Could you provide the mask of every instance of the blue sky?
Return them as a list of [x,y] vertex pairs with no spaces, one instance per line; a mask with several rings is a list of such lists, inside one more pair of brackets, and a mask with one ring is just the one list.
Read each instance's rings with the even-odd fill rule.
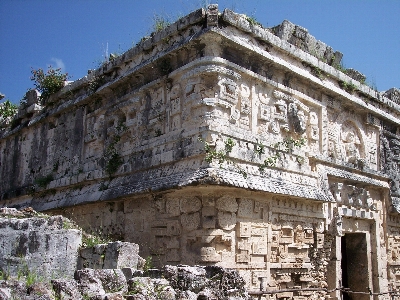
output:
[[400,0],[226,0],[128,0],[0,0],[0,92],[13,102],[18,103],[28,89],[34,86],[30,80],[31,68],[45,68],[49,65],[60,67],[71,76],[71,80],[76,80],[86,75],[88,69],[98,68],[107,53],[124,52],[138,42],[142,37],[151,33],[154,16],[159,15],[173,20],[205,5],[206,2],[218,3],[220,10],[226,8],[252,16],[266,27],[271,27],[279,24],[285,19],[305,28],[318,39],[344,54],[344,67],[356,69],[367,76],[367,81],[381,92],[395,86],[400,88]]

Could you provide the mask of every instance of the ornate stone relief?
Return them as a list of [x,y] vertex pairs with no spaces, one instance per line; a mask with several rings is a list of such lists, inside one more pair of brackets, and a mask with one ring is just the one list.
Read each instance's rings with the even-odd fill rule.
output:
[[335,209],[332,217],[331,222],[329,225],[329,232],[331,235],[340,237],[343,236],[343,220],[342,216],[338,213],[337,209]]
[[387,133],[381,135],[381,155],[382,167],[385,171],[390,177],[390,193],[392,200],[392,204],[394,211],[400,213],[400,138],[392,134]]
[[180,117],[181,109],[181,98],[180,96],[181,92],[181,88],[180,84],[175,84],[168,92],[167,97],[169,105],[169,119],[170,117],[169,123],[170,129],[171,131],[175,130],[180,129],[181,125],[181,115]]
[[306,134],[309,141],[311,152],[319,152],[319,140],[320,138],[319,119],[317,111],[310,108],[294,97],[277,90],[273,92],[271,97],[269,97],[267,89],[258,86],[256,106],[258,106],[258,125],[259,133],[266,135],[271,135],[271,139],[275,136],[286,136],[290,131],[298,136]]
[[342,124],[341,129],[341,137],[340,135],[341,149],[342,159],[347,162],[361,168],[365,165],[363,143],[361,136],[358,131],[355,125],[351,121],[347,121]]
[[242,128],[246,129],[250,129],[250,122],[252,107],[251,100],[252,98],[251,87],[244,83],[243,82],[240,86],[239,98],[240,104],[240,121],[239,126]]
[[309,142],[310,153],[319,153],[320,151],[319,141],[320,139],[320,135],[319,120],[318,115],[316,111],[310,111],[307,128],[307,135]]
[[388,226],[387,245],[388,245],[387,250],[388,274],[388,278],[391,283],[391,289],[400,289],[400,230],[399,223],[400,225],[400,220],[398,215],[389,215],[388,220],[391,224],[391,226]]
[[147,101],[149,101],[150,106],[148,111],[147,130],[150,137],[157,136],[161,135],[165,133],[166,109],[165,102],[164,87],[156,87],[148,91],[147,97]]
[[376,145],[379,128],[369,125],[363,125],[358,115],[344,112],[340,114],[331,111],[328,116],[328,156],[333,159],[339,161],[352,167],[362,169],[366,167],[377,170],[378,153]]
[[367,209],[375,211],[377,209],[373,199],[372,198],[369,191],[365,188],[354,185],[336,182],[330,184],[330,190],[333,197],[338,204],[339,205],[344,205],[350,207],[360,208]]
[[235,81],[229,78],[228,78],[220,76],[218,77],[219,95],[219,99],[226,102],[225,104],[230,107],[236,107],[236,106],[238,102],[238,89],[237,85]]

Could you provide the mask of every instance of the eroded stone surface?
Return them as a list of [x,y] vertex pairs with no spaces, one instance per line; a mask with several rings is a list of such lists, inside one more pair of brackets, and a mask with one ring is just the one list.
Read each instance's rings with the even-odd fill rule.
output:
[[25,211],[19,212],[12,211],[9,217],[4,210],[0,219],[0,239],[1,243],[0,252],[0,267],[1,271],[15,277],[19,274],[25,275],[30,272],[34,272],[35,276],[46,278],[53,276],[61,276],[72,277],[76,269],[77,263],[77,256],[81,241],[82,236],[81,231],[74,229],[65,229],[71,221],[61,216],[48,216],[44,215],[40,216],[25,218],[21,218],[24,214],[33,215],[34,213]]

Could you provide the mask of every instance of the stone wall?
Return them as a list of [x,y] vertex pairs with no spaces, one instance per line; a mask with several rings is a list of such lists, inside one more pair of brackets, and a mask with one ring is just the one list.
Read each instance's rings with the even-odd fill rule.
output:
[[75,271],[77,266],[78,252],[82,239],[81,231],[69,228],[70,221],[60,216],[53,217],[44,215],[27,217],[27,215],[12,209],[2,208],[0,220],[0,239],[1,243],[0,252],[0,269],[4,275],[3,279],[10,276],[15,277],[21,277],[30,274],[38,278],[52,278],[73,277]]
[[[21,108],[11,127],[3,127],[1,134],[1,176],[8,179],[0,181],[1,204],[16,207],[32,206],[36,209],[68,215],[89,231],[139,244],[144,257],[151,255],[158,263],[216,265],[238,269],[251,289],[284,290],[277,298],[306,299],[316,291],[293,291],[298,289],[327,288],[332,299],[341,297],[336,288],[344,286],[354,291],[367,293],[366,286],[381,296],[398,287],[398,266],[400,194],[399,181],[400,109],[395,88],[381,94],[363,84],[364,78],[358,71],[337,68],[343,55],[313,37],[305,29],[286,21],[274,28],[267,28],[251,23],[247,17],[228,10],[218,13],[218,7],[212,4],[208,11],[198,10],[145,39],[138,45],[82,79],[72,83],[40,105],[35,91],[27,93],[27,107]],[[355,253],[360,258],[354,265],[347,259]],[[353,281],[362,265],[365,276]]]

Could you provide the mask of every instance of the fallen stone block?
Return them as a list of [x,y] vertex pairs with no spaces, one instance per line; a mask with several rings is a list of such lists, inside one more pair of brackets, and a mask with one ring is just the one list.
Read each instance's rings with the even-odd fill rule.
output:
[[105,295],[103,299],[106,300],[123,300],[125,299],[122,292],[118,292],[114,293],[110,293]]
[[24,298],[27,300],[31,300],[29,299],[36,300],[52,300],[54,299],[52,287],[50,283],[46,282],[38,282],[31,285],[27,290],[27,294],[30,295]]
[[125,277],[123,273],[120,269],[97,269],[99,270],[94,270],[94,276],[100,280],[103,288],[106,293],[110,293],[121,292],[125,293],[128,289],[127,283]]
[[[26,286],[25,282],[18,281],[14,280],[1,280],[0,283],[0,288],[2,291],[4,295],[4,299],[8,300],[9,299],[13,299],[13,297],[16,299],[23,299],[23,298],[26,294],[27,287]],[[7,294],[9,293],[11,294],[11,298],[6,298]],[[1,292],[0,295],[2,295]]]
[[57,279],[51,281],[55,295],[59,299],[68,300],[72,300],[81,299],[81,294],[79,290],[78,283],[74,280]]
[[95,270],[91,269],[85,269],[81,270],[77,270],[75,273],[75,279],[77,280],[80,292],[83,296],[92,297],[99,295],[105,295],[106,292],[103,288],[102,283],[100,279],[96,277],[95,272]]
[[175,289],[181,290],[182,291],[186,290],[190,290],[197,293],[201,290],[207,285],[206,272],[203,267],[193,267],[181,265],[179,266],[164,266],[164,277],[170,281],[171,286]]
[[149,277],[137,277],[128,281],[128,293],[129,295],[133,295],[140,294],[144,296],[150,296],[154,294],[154,285],[151,278]]
[[81,249],[78,261],[78,269],[88,268],[95,269],[115,269],[130,268],[135,269],[142,268],[144,259],[139,256],[139,247],[137,244],[117,241],[106,244],[99,244],[94,246]]

